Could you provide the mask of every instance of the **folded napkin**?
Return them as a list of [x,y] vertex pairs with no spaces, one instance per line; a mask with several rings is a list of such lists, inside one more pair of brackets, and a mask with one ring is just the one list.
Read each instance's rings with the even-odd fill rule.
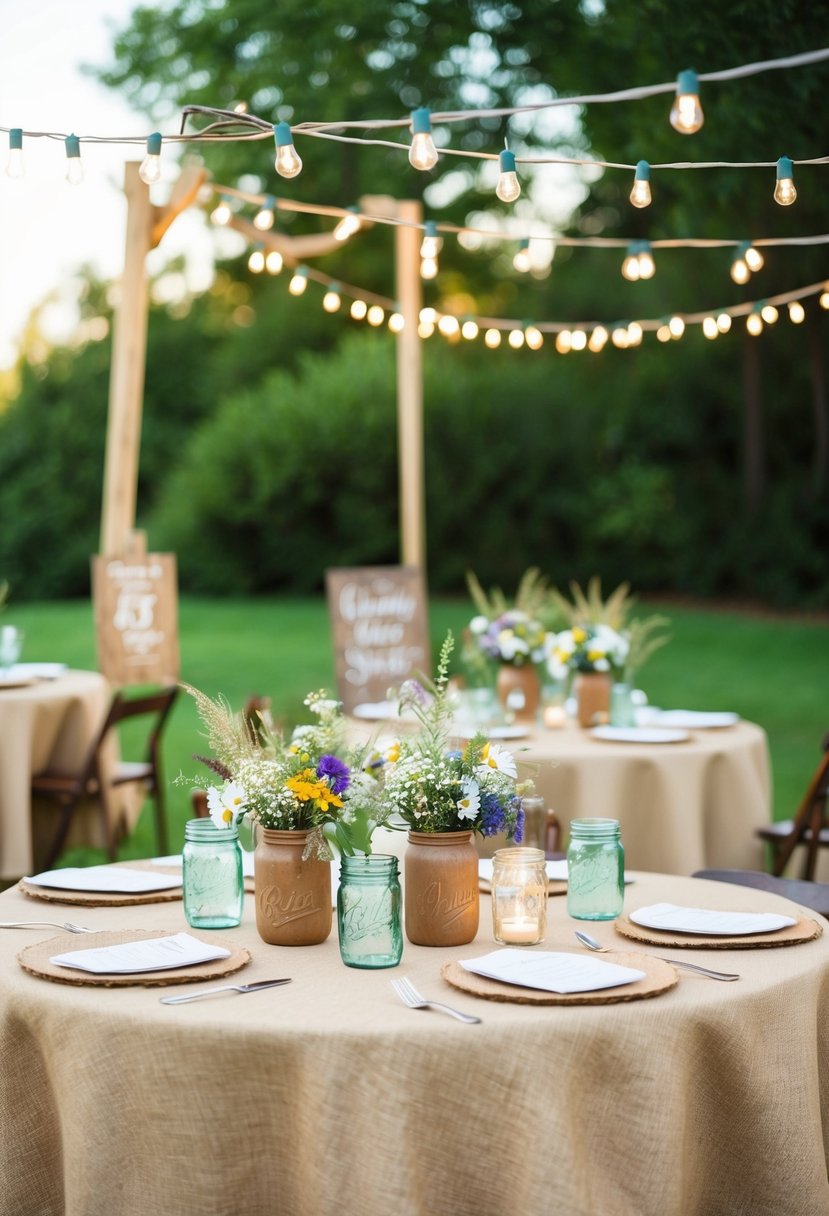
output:
[[668,903],[661,903],[639,909],[629,914],[630,920],[642,926],[665,931],[714,936],[741,936],[775,931],[796,924],[796,919],[781,914],[720,911],[711,909],[682,907]]

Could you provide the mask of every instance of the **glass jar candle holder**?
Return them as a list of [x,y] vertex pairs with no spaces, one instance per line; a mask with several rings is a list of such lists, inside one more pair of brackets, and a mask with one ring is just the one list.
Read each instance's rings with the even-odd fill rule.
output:
[[541,848],[515,847],[498,850],[494,853],[491,892],[494,940],[502,945],[534,945],[543,941],[546,933],[548,888],[544,852]]
[[624,896],[624,856],[618,820],[602,818],[573,819],[570,824],[570,840],[567,854],[568,870],[567,909],[570,916],[578,919],[595,920],[615,919],[622,913]]
[[340,951],[344,965],[366,969],[377,969],[397,966],[401,961],[403,943],[401,924],[401,893],[398,875],[398,859],[393,856],[373,854],[368,856],[342,856],[340,884],[337,896],[337,917]]
[[195,928],[214,929],[238,926],[242,918],[244,895],[242,855],[236,826],[218,828],[210,819],[198,818],[185,823],[185,841],[183,851],[183,899],[185,916],[189,925]]

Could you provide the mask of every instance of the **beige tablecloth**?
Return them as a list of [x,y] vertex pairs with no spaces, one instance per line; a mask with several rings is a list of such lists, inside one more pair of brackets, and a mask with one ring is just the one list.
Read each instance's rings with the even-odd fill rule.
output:
[[[692,951],[693,960],[742,974],[735,984],[682,975],[676,988],[654,999],[608,1006],[540,1007],[485,1002],[448,987],[438,975],[447,958],[471,958],[493,949],[488,898],[483,898],[480,934],[475,944],[447,951],[405,945],[402,965],[394,971],[358,971],[341,965],[335,934],[322,946],[294,949],[264,946],[254,930],[250,895],[243,925],[214,937],[248,944],[254,959],[239,978],[293,977],[283,988],[172,1007],[159,1004],[159,990],[68,987],[35,978],[18,968],[15,952],[50,930],[0,930],[0,1207],[11,1216],[119,1216],[141,1212],[196,1216],[351,1216],[800,1216],[825,1216],[829,1208],[829,935],[794,947],[737,951]],[[660,899],[726,908],[791,910],[786,901],[750,889],[642,873],[626,891],[626,911]],[[82,922],[97,928],[186,928],[180,904],[84,910]],[[423,992],[483,1017],[482,1025],[463,1025],[436,1012],[410,1011],[397,1000],[388,981],[406,973]],[[577,949],[564,899],[552,899],[546,949]],[[13,890],[0,896],[0,920],[34,917],[45,908]],[[607,923],[592,926],[597,937],[630,949]]]
[[[56,829],[58,811],[54,803],[44,799],[33,806],[30,785],[32,775],[52,767],[56,771],[77,771],[103,720],[111,696],[109,684],[99,672],[68,671],[54,680],[41,680],[24,688],[0,690],[0,878],[10,879],[33,873]],[[76,818],[68,843],[100,846],[104,842],[96,806],[89,805]],[[133,822],[143,801],[127,789],[116,801],[118,814],[126,813]],[[118,751],[116,739],[109,748],[109,760],[116,762]]]

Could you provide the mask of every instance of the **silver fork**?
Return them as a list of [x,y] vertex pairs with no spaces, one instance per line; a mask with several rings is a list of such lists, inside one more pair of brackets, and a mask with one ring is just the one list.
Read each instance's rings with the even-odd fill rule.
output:
[[88,928],[69,922],[27,921],[28,922],[0,922],[0,928],[21,928],[33,926],[47,926],[65,930],[75,934],[92,933],[99,931],[97,930]]
[[482,1019],[478,1017],[464,1013],[442,1003],[428,1000],[422,997],[414,987],[408,978],[404,977],[398,979],[392,979],[391,983],[395,991],[405,1005],[413,1009],[430,1008],[442,1011],[465,1023],[480,1023]]
[[259,991],[291,982],[291,978],[281,978],[270,980],[260,981],[236,985],[232,984],[188,994],[159,998],[161,1003],[173,1005],[185,1003],[211,997],[226,992],[234,992],[244,994]]

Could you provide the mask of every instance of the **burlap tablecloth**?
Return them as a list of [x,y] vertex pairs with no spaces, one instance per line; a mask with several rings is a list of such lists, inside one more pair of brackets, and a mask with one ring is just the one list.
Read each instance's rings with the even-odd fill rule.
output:
[[[407,944],[397,971],[358,971],[341,965],[335,933],[325,945],[298,949],[265,946],[256,936],[250,895],[243,925],[225,933],[252,949],[246,980],[291,976],[292,984],[247,996],[231,996],[175,1007],[162,1006],[153,990],[73,988],[40,980],[20,970],[14,955],[41,930],[0,931],[0,1210],[7,1216],[115,1216],[165,1212],[175,1216],[551,1216],[827,1216],[829,1104],[829,934],[799,946],[736,953],[695,951],[693,960],[742,973],[741,981],[727,984],[683,974],[676,988],[653,999],[609,1006],[539,1007],[479,1001],[442,982],[440,965],[493,950],[489,898],[483,896],[480,936],[471,946],[439,951]],[[787,902],[753,889],[640,873],[626,891],[626,911],[661,900],[754,910],[792,908]],[[174,926],[174,905],[84,910],[83,923],[97,928]],[[399,1002],[388,981],[406,973],[425,994],[480,1015],[481,1025],[463,1025],[439,1013],[409,1010]],[[547,948],[577,949],[564,900],[551,900]],[[0,896],[0,920],[26,917],[33,904],[13,890]],[[609,923],[590,926],[604,942],[630,949]]]

